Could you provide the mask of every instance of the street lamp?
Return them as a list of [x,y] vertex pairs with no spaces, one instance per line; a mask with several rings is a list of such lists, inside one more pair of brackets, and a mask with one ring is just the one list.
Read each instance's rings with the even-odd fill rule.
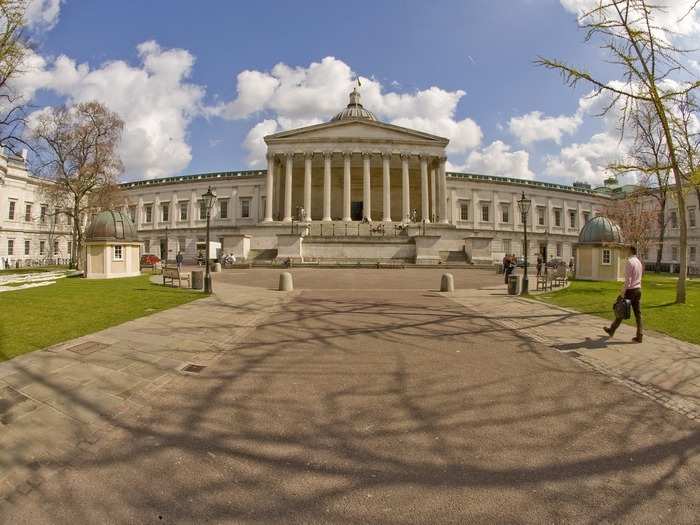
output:
[[206,267],[205,271],[204,288],[205,293],[210,294],[212,293],[212,283],[210,269],[210,221],[211,209],[216,198],[216,194],[212,190],[211,186],[209,186],[207,192],[201,196],[204,204],[206,212],[206,258],[205,263]]
[[531,205],[531,200],[526,198],[523,190],[521,198],[517,201],[523,225],[524,235],[524,271],[521,294],[527,294],[529,290],[528,276],[527,272],[528,268],[528,254],[527,231],[527,218]]

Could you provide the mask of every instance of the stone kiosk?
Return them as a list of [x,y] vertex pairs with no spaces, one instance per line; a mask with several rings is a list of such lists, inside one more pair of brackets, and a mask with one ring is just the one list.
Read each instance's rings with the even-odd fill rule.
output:
[[607,217],[599,216],[589,221],[582,229],[579,235],[579,241],[576,245],[576,278],[584,280],[615,281],[624,281],[625,260],[629,253],[629,246],[625,244],[619,226]]
[[85,254],[86,260],[86,278],[108,278],[131,277],[140,275],[140,245],[135,226],[128,216],[120,211],[103,211],[96,215],[86,230]]

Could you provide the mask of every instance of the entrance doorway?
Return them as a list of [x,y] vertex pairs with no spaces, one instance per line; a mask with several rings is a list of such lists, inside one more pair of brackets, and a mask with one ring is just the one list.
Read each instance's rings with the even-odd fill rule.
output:
[[351,204],[351,219],[354,221],[361,221],[363,217],[363,203],[360,201],[352,201]]
[[539,245],[539,252],[544,262],[546,263],[547,259],[547,243],[540,242]]

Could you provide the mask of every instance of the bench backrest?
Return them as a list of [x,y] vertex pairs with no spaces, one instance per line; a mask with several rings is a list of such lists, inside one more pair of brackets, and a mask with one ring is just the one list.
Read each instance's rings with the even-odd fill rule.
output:
[[176,267],[166,267],[164,268],[163,269],[163,275],[164,277],[173,278],[178,278],[180,277],[178,268]]

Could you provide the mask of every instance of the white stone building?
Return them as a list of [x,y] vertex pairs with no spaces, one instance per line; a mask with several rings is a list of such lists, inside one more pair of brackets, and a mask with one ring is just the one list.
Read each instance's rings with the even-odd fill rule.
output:
[[351,93],[349,106],[327,123],[287,131],[264,137],[268,147],[268,170],[214,173],[123,183],[129,204],[128,211],[136,224],[146,253],[163,254],[167,226],[170,257],[180,249],[190,261],[204,248],[205,216],[201,197],[211,184],[218,196],[211,222],[212,239],[222,242],[224,252],[243,257],[272,260],[289,258],[303,262],[400,259],[417,262],[490,262],[500,260],[505,253],[522,254],[523,227],[516,202],[523,192],[534,202],[528,220],[528,255],[546,252],[548,257],[571,258],[581,225],[601,211],[609,197],[585,187],[574,187],[509,178],[445,172],[447,139],[377,121],[360,103],[358,92]]
[[46,202],[42,189],[47,182],[30,174],[27,169],[25,158],[9,154],[0,154],[0,266],[11,265],[25,265],[31,262],[47,264],[56,262],[67,263],[70,251],[70,242],[69,228],[64,215],[57,216]]

